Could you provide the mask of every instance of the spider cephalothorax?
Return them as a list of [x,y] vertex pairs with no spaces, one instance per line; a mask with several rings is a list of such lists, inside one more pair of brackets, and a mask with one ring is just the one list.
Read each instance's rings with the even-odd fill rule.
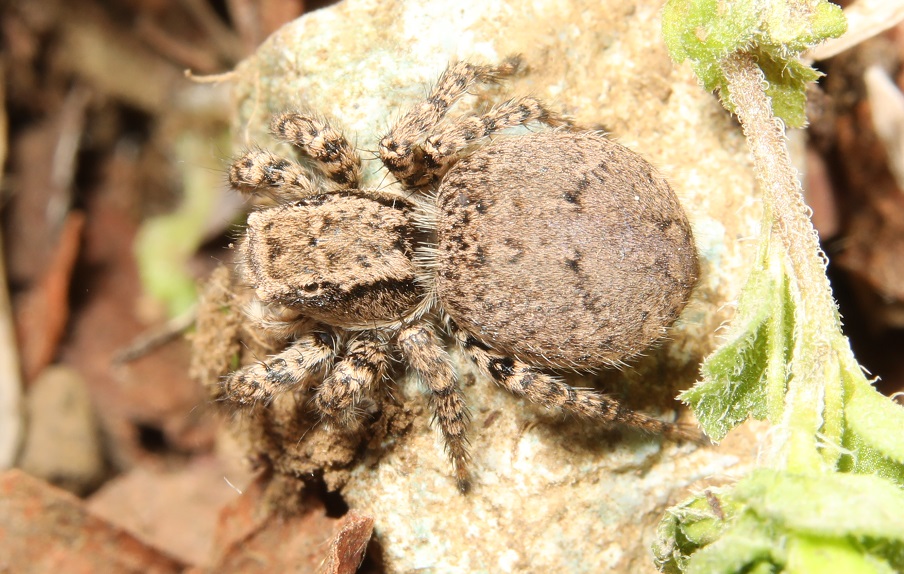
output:
[[[510,99],[481,114],[448,119],[447,111],[468,90],[515,72],[515,59],[495,67],[459,62],[448,67],[426,99],[411,108],[380,142],[380,158],[403,188],[395,191],[359,189],[360,159],[343,134],[312,114],[288,113],[275,117],[271,130],[313,160],[320,173],[313,177],[297,164],[257,149],[235,160],[229,175],[233,186],[244,193],[267,195],[279,205],[252,213],[239,248],[239,275],[281,322],[272,327],[290,335],[285,351],[229,375],[224,383],[225,396],[239,403],[254,403],[290,389],[314,389],[313,407],[327,418],[347,423],[355,408],[381,381],[395,352],[423,379],[460,484],[465,485],[467,408],[437,325],[446,330],[483,373],[514,393],[541,404],[609,423],[622,423],[655,432],[675,431],[673,426],[622,407],[616,399],[585,389],[574,389],[553,374],[558,369],[586,371],[622,364],[660,339],[685,306],[699,271],[690,225],[671,188],[642,157],[596,133],[572,128],[532,97]],[[489,138],[502,130],[536,122],[559,129]]]

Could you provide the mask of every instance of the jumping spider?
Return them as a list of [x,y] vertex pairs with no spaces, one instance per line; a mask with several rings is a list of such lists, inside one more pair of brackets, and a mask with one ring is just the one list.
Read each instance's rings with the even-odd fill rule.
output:
[[[324,120],[312,114],[292,112],[275,116],[270,129],[277,138],[295,145],[318,169],[314,176],[296,163],[256,148],[239,157],[230,168],[230,184],[245,194],[267,196],[279,205],[251,213],[238,249],[238,273],[269,313],[269,327],[285,334],[287,349],[224,378],[224,396],[243,405],[268,400],[287,390],[314,390],[312,406],[328,420],[350,424],[356,407],[384,378],[395,349],[426,385],[434,414],[460,485],[466,485],[468,409],[437,326],[450,335],[479,370],[505,388],[532,401],[606,423],[623,424],[658,433],[675,432],[675,426],[627,409],[614,398],[566,384],[553,372],[593,370],[620,365],[661,338],[685,306],[698,275],[698,261],[689,223],[672,190],[645,159],[599,134],[573,128],[533,97],[512,98],[483,113],[447,119],[447,112],[470,89],[494,83],[516,71],[519,61],[514,57],[495,67],[459,62],[448,66],[426,99],[413,106],[379,142],[379,157],[403,190],[359,189],[360,157],[343,135]],[[502,130],[534,122],[560,128],[515,135],[493,135]]]

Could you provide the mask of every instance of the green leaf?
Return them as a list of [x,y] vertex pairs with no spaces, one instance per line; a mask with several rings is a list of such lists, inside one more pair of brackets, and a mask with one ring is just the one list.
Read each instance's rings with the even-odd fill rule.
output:
[[679,398],[691,406],[705,432],[716,441],[720,440],[733,428],[751,416],[778,421],[781,415],[789,362],[792,350],[793,316],[794,305],[789,292],[780,245],[773,245],[770,232],[763,232],[757,260],[740,296],[737,313],[725,344],[705,360],[701,370],[704,379],[691,389],[682,393]]
[[765,44],[770,47],[770,51],[785,51],[790,58],[793,54],[800,53],[826,39],[840,36],[846,29],[846,19],[840,7],[824,0],[784,0],[763,2],[762,9],[763,34],[766,38]]
[[671,509],[660,525],[654,551],[658,567],[664,572],[719,573],[750,572],[899,572],[904,564],[904,492],[890,482],[876,476],[834,473],[795,474],[761,468],[738,482],[733,489],[708,491]]
[[[844,417],[844,408],[846,396],[841,358],[845,347],[850,354],[849,346],[846,339],[840,332],[836,332],[834,339],[835,347],[834,357],[829,360],[825,366],[824,379],[822,383],[822,398],[824,405],[821,415],[822,419],[822,427],[819,431],[819,438],[821,442],[822,454],[826,468],[836,469],[843,455]],[[842,348],[840,353],[838,347]]]
[[772,101],[773,112],[777,117],[781,118],[791,127],[800,127],[806,124],[805,108],[806,104],[806,85],[818,79],[822,74],[796,59],[777,60],[770,54],[764,53],[759,55],[759,63],[768,84],[766,92]]
[[[872,473],[904,487],[904,408],[878,392],[869,382],[854,358],[846,339],[839,335],[836,347],[839,365],[839,378],[843,387],[842,434],[840,441],[842,448],[838,469],[843,472]],[[827,427],[835,411],[829,413],[832,394],[826,392]]]
[[849,539],[825,538],[818,538],[803,536],[791,536],[787,543],[787,561],[783,572],[790,574],[808,574],[812,573],[833,574],[876,574],[883,573],[894,574],[894,570],[888,562],[866,553]]
[[685,571],[692,574],[734,574],[740,572],[776,572],[784,561],[783,550],[775,541],[774,534],[752,515],[746,514],[739,517],[726,533],[717,540],[691,556]]
[[729,502],[722,497],[720,489],[708,489],[704,493],[683,502],[669,509],[665,518],[661,521],[657,531],[657,539],[652,548],[657,566],[661,571],[671,573],[685,571],[690,556],[700,548],[708,545],[720,538],[728,524],[727,520],[734,514],[735,509],[729,506]]
[[718,67],[718,60],[748,45],[753,38],[759,21],[759,2],[748,0],[729,2],[718,0],[669,0],[663,10],[663,35],[667,46],[674,60],[679,63],[689,58],[695,62],[708,66]]
[[849,397],[846,402],[845,413],[845,423],[848,430],[857,435],[867,444],[889,459],[899,464],[904,464],[904,409],[874,389],[860,373],[849,373],[846,387]]
[[678,63],[690,58],[694,71],[709,91],[720,91],[724,105],[732,112],[728,83],[721,71],[721,62],[732,52],[746,51],[755,55],[768,83],[767,93],[772,99],[774,114],[792,128],[805,125],[806,84],[818,78],[819,73],[798,61],[798,54],[828,38],[839,36],[846,30],[846,21],[840,7],[823,0],[668,0],[663,12],[663,36],[673,59]]
[[859,435],[854,432],[846,432],[844,438],[843,445],[848,453],[840,458],[838,470],[844,472],[848,472],[864,474],[873,474],[895,483],[900,487],[904,488],[904,466],[884,456],[882,452],[870,445]]
[[818,537],[838,537],[875,538],[904,543],[904,491],[888,481],[876,476],[838,473],[803,475],[760,469],[738,483],[731,496],[762,519],[786,530]]

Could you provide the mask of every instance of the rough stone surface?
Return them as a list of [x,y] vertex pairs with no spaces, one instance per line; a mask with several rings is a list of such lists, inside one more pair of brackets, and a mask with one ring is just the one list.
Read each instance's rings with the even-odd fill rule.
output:
[[[336,121],[360,150],[377,150],[376,142],[405,107],[418,100],[451,59],[497,62],[508,54],[521,53],[531,68],[526,74],[488,93],[487,102],[511,94],[533,94],[585,126],[603,130],[653,163],[674,187],[691,221],[701,259],[701,279],[691,301],[667,341],[624,370],[601,372],[597,382],[581,381],[621,396],[633,407],[668,417],[677,406],[672,397],[695,381],[699,362],[717,344],[716,330],[728,318],[753,255],[760,212],[743,137],[713,97],[703,92],[688,69],[674,67],[660,39],[660,2],[613,0],[448,2],[434,0],[388,3],[371,0],[351,0],[314,12],[277,32],[236,71],[236,148],[275,145],[265,134],[270,114],[298,106],[316,110]],[[351,507],[375,517],[375,534],[388,572],[653,572],[649,546],[664,508],[688,495],[690,486],[706,478],[739,475],[754,460],[757,441],[752,431],[717,448],[677,445],[632,433],[606,429],[531,407],[480,378],[468,363],[456,355],[473,418],[470,436],[475,484],[469,495],[459,495],[421,389],[410,379],[401,379],[395,393],[417,417],[403,436],[387,436],[382,445],[371,442],[365,461],[352,468],[342,492]],[[364,161],[370,186],[387,184],[378,161]],[[476,102],[462,101],[461,111]]]

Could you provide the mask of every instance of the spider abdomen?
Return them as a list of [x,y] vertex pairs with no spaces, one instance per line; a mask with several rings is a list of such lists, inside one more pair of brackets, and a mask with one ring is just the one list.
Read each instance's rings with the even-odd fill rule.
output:
[[642,352],[663,335],[682,310],[698,277],[698,261],[690,225],[673,191],[643,158],[611,140],[590,132],[549,131],[501,138],[463,158],[444,177],[437,196],[437,293],[446,312],[459,325],[498,350],[545,366],[587,369],[614,364]]

